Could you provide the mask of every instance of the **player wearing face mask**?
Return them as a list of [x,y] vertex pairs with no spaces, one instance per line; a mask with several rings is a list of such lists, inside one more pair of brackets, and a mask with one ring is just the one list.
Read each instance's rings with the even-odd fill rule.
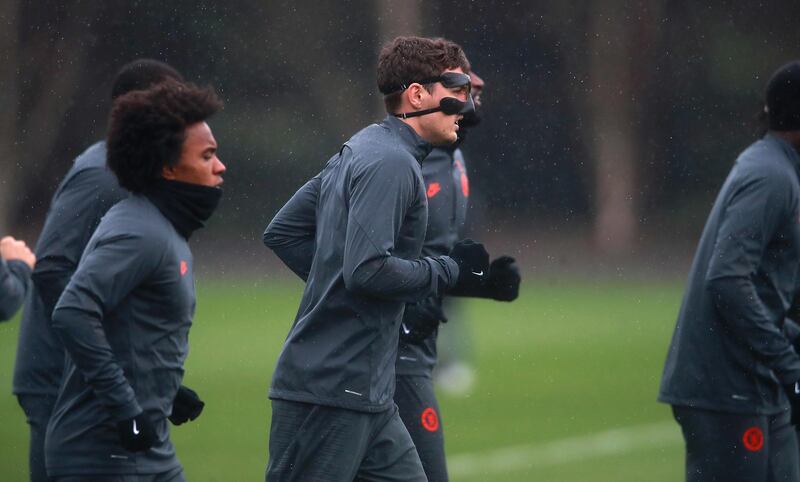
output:
[[[443,424],[433,385],[432,374],[437,362],[437,337],[440,322],[447,321],[443,302],[444,296],[432,296],[419,302],[407,304],[400,330],[400,341],[396,366],[396,382],[395,401],[398,406],[400,415],[414,442],[429,482],[448,481],[444,447]],[[459,140],[451,145],[435,147],[422,163],[422,172],[428,200],[428,219],[425,240],[422,250],[423,256],[435,256],[449,253],[457,241],[463,237],[470,192],[467,169],[461,147],[467,129],[476,126],[480,121],[481,95],[485,82],[472,70],[469,74],[475,109],[465,115],[459,123]],[[502,256],[491,263],[485,283],[468,290],[452,290],[446,296],[458,295],[510,301],[517,298],[521,276],[513,258]]]
[[277,214],[264,233],[264,241],[306,284],[298,314],[281,352],[270,389],[273,413],[269,445],[271,451],[266,480],[427,480],[415,448],[393,402],[399,327],[405,304],[444,294],[447,289],[469,289],[482,283],[489,266],[489,256],[481,244],[468,241],[456,244],[453,250],[440,256],[420,256],[427,222],[427,199],[419,165],[435,144],[451,144],[457,140],[458,120],[470,106],[468,64],[461,48],[448,40],[401,36],[383,48],[378,63],[378,87],[384,95],[389,117],[354,134],[328,162],[322,172],[301,188]]

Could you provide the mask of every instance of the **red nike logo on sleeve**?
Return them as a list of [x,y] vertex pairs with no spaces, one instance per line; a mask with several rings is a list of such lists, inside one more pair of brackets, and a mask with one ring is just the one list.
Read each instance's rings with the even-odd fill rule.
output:
[[432,182],[428,187],[427,192],[427,198],[431,198],[435,196],[441,191],[441,187],[440,183],[436,182]]

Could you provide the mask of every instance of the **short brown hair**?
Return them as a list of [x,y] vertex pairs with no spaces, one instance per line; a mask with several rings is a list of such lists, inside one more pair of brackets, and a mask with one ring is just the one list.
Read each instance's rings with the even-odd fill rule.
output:
[[392,113],[397,109],[400,103],[402,91],[396,90],[402,87],[427,78],[438,76],[447,69],[461,68],[467,73],[470,69],[470,65],[462,48],[457,44],[449,40],[442,38],[406,37],[397,37],[382,48],[379,57],[377,71],[377,82],[379,90],[386,95],[384,99],[387,112]]

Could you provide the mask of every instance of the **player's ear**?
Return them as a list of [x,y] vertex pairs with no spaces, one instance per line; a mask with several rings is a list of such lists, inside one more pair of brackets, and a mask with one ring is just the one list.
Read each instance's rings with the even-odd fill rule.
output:
[[416,109],[421,109],[424,97],[429,94],[422,85],[417,83],[413,83],[402,93],[406,97],[410,105]]
[[162,178],[166,179],[167,180],[174,180],[177,178],[175,172],[175,166],[166,165],[162,167],[161,174]]

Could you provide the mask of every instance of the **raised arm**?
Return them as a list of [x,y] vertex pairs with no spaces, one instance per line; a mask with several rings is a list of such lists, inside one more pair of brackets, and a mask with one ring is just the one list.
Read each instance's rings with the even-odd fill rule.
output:
[[31,271],[27,264],[19,260],[12,260],[8,262],[0,258],[0,321],[5,321],[11,318],[21,306],[24,300],[28,285]]
[[0,242],[0,321],[8,320],[13,316],[23,303],[29,284],[32,269],[35,264],[35,257],[25,243],[6,235]]
[[445,290],[456,283],[458,276],[458,265],[450,258],[445,256],[416,259],[404,259],[394,256],[395,244],[409,206],[415,201],[419,180],[412,167],[398,160],[393,162],[375,163],[354,174],[349,185],[349,207],[343,265],[344,282],[349,290],[380,298],[410,302],[422,300],[430,296],[441,296]]

